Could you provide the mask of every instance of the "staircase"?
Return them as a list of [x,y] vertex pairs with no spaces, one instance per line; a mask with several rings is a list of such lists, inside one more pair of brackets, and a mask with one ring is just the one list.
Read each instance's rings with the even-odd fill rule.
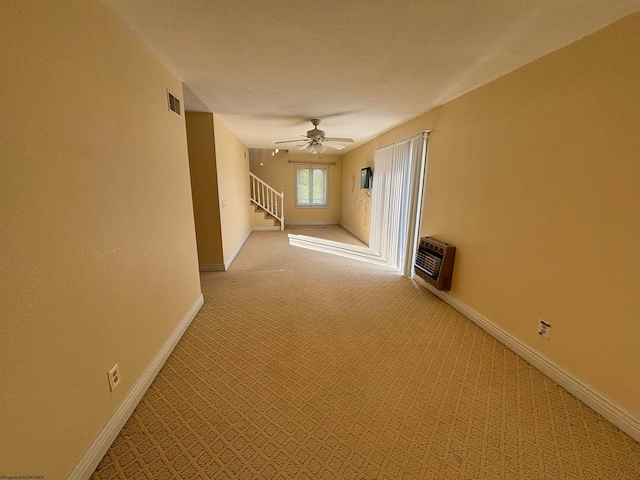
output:
[[265,212],[265,216],[272,217],[282,232],[285,228],[284,213],[284,192],[278,192],[254,174],[250,172],[250,178],[251,186],[250,190],[251,200],[257,211],[260,210]]

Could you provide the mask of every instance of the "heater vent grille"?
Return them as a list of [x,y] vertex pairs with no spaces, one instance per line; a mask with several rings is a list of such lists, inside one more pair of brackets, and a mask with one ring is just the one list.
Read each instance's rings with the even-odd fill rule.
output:
[[421,237],[419,245],[415,256],[414,269],[415,273],[422,278],[428,283],[440,290],[449,290],[451,287],[451,280],[456,247],[429,237]]

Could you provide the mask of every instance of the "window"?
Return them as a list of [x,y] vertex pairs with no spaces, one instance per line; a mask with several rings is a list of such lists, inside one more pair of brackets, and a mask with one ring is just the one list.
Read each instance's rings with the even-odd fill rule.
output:
[[316,166],[300,165],[296,167],[296,206],[301,207],[326,207],[327,203],[326,195],[327,189],[328,170],[327,166]]

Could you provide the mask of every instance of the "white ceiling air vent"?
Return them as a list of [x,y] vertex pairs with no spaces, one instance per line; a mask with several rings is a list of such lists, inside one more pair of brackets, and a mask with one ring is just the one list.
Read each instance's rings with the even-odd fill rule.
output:
[[181,114],[180,99],[178,98],[174,95],[167,89],[167,95],[168,109],[175,114],[181,118]]

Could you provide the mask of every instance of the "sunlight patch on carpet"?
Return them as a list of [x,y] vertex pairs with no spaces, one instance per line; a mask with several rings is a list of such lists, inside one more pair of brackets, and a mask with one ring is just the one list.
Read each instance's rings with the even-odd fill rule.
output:
[[290,245],[340,256],[388,267],[393,268],[384,260],[370,248],[333,241],[316,237],[312,237],[303,235],[288,234],[289,242]]

